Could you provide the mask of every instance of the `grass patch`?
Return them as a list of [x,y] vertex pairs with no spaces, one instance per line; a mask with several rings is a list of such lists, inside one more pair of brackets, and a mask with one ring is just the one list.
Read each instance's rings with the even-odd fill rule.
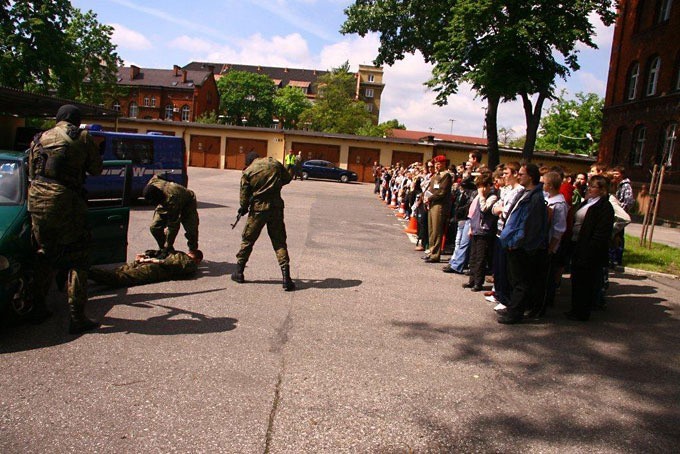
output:
[[671,274],[680,276],[680,249],[654,242],[651,249],[640,246],[640,241],[639,237],[629,235],[625,235],[624,266],[645,270]]

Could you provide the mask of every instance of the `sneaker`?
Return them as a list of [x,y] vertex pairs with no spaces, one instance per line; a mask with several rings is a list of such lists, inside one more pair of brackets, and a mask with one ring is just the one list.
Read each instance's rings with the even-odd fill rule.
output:
[[496,304],[500,304],[498,300],[492,295],[488,296],[486,296],[485,299],[488,302]]
[[494,308],[495,311],[498,311],[506,309],[506,306],[504,304],[500,303],[498,303]]

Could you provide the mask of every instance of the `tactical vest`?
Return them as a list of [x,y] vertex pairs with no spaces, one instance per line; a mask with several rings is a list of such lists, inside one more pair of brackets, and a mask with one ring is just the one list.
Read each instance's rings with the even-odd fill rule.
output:
[[56,182],[70,188],[77,189],[81,187],[85,176],[83,172],[83,157],[80,151],[82,144],[70,136],[65,128],[57,126],[39,135],[30,151],[30,165],[29,170],[31,178],[43,179]]

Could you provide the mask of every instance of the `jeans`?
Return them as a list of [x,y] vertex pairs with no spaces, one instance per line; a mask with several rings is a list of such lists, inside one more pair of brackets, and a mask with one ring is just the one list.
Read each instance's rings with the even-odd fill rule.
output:
[[468,219],[463,221],[459,221],[456,236],[454,253],[449,262],[449,266],[457,272],[462,273],[468,261],[470,237],[469,238],[470,223]]

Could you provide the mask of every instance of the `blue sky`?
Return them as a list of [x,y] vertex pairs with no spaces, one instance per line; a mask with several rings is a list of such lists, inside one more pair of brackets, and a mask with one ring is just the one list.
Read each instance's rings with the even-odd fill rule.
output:
[[[193,60],[297,68],[330,69],[348,60],[355,71],[360,64],[371,64],[377,52],[378,40],[376,36],[341,35],[338,31],[345,18],[343,10],[353,2],[346,0],[259,0],[219,1],[197,0],[190,1],[72,0],[74,7],[97,12],[98,20],[115,28],[113,39],[125,63],[150,68],[172,68],[173,64],[184,65]],[[435,96],[422,85],[430,76],[430,68],[418,54],[385,69],[385,88],[383,95],[380,122],[396,118],[410,129],[476,136],[481,136],[485,103],[464,85],[458,94],[451,97],[447,106],[439,107],[432,105]],[[571,96],[580,91],[596,93],[604,97],[613,27],[606,28],[596,20],[598,50],[582,49],[580,56],[581,70],[572,75],[566,82],[560,81],[557,87],[566,89]],[[502,105],[499,111],[498,127],[511,127],[519,135],[524,134],[524,119],[521,104],[516,102]]]

